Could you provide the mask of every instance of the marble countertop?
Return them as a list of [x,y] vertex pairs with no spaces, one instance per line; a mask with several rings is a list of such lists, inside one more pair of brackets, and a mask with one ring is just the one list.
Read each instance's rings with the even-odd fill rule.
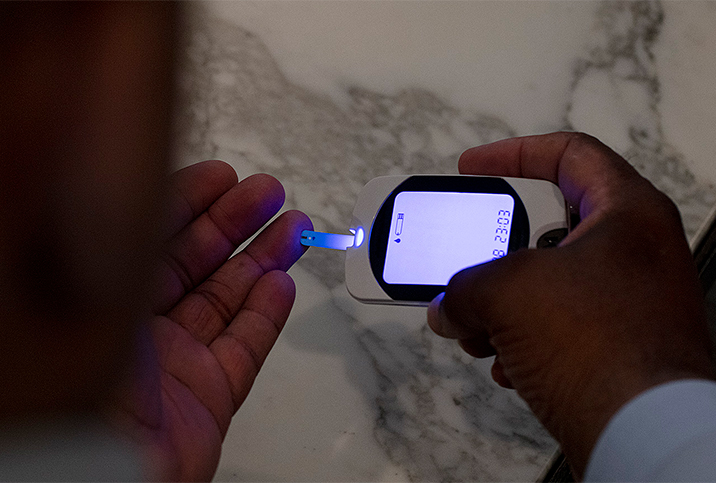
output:
[[[693,238],[716,202],[716,136],[713,132],[716,121],[716,3],[705,1],[678,2],[446,1],[316,1],[204,2],[190,5],[180,83],[185,102],[180,111],[179,166],[214,157],[232,163],[241,177],[265,171],[282,180],[287,192],[287,206],[309,213],[317,230],[345,233],[357,192],[371,178],[385,174],[456,173],[458,156],[465,148],[506,137],[565,129],[589,132],[617,150],[679,205],[688,237]],[[558,447],[515,393],[498,387],[490,378],[490,360],[472,360],[452,342],[439,339],[425,325],[425,309],[361,305],[350,298],[344,284],[343,253],[312,248],[290,272],[297,284],[297,302],[287,325],[228,434],[216,480],[269,481],[523,481],[538,479]]]

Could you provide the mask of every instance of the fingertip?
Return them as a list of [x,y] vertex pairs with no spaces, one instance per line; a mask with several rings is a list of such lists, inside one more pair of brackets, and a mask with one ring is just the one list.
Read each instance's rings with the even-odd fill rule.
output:
[[170,192],[168,203],[167,237],[174,235],[196,218],[213,204],[218,199],[238,183],[238,177],[233,167],[223,161],[215,160],[209,160],[187,166],[171,174],[169,178]]
[[289,235],[292,240],[296,240],[303,250],[304,251],[308,248],[300,243],[301,233],[305,230],[313,230],[313,225],[311,219],[304,212],[297,210],[288,210],[281,215],[282,221],[286,222],[288,226]]
[[242,180],[242,183],[255,183],[267,195],[276,201],[279,207],[282,206],[285,200],[285,190],[281,182],[276,178],[271,175],[264,173],[257,173],[259,174],[254,174]]
[[305,230],[313,231],[313,225],[311,220],[308,215],[298,210],[289,210],[283,215],[289,217],[292,228],[291,229],[291,237],[295,240],[300,250],[299,257],[309,249],[309,247],[302,244],[301,241],[301,233]]
[[279,216],[245,248],[246,252],[261,263],[263,267],[286,271],[304,254],[307,247],[303,246],[300,241],[300,235],[303,230],[312,230],[312,224],[310,218],[303,212],[296,210],[289,210]]
[[226,184],[230,186],[239,183],[238,175],[235,169],[228,163],[224,161],[216,159],[207,160],[197,164],[201,169],[211,173],[216,179],[221,179]]
[[311,220],[309,216],[303,212],[299,210],[287,210],[284,216],[290,216],[291,221],[295,228],[299,233],[304,230],[313,230],[313,225]]
[[296,286],[294,280],[289,274],[282,270],[274,270],[265,274],[261,277],[262,283],[267,283],[286,300],[290,300],[289,306],[292,306],[295,299],[296,291]]
[[516,177],[520,177],[519,165],[513,162],[513,159],[519,151],[519,146],[521,142],[520,138],[510,138],[500,140],[468,149],[461,154],[458,161],[458,169],[459,173],[463,174]]

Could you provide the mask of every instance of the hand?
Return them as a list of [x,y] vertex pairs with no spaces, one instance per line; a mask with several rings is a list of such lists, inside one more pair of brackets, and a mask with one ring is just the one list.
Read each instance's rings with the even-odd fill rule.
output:
[[710,378],[709,347],[702,294],[676,205],[639,175],[625,160],[593,138],[578,133],[557,133],[548,135],[510,139],[468,150],[460,157],[459,168],[461,173],[546,179],[559,185],[569,204],[579,209],[582,221],[556,249],[518,251],[493,262],[467,269],[453,276],[442,299],[438,297],[428,309],[428,323],[441,336],[458,339],[464,350],[477,357],[496,356],[492,372],[499,385],[514,387],[561,445],[577,474],[582,473],[595,442],[611,416],[632,397],[654,385],[680,378]]
[[305,214],[293,210],[282,214],[237,255],[229,258],[236,248],[264,225],[281,208],[285,194],[279,182],[267,175],[255,175],[238,183],[233,169],[224,163],[213,161],[190,166],[174,174],[172,235],[161,257],[153,319],[141,343],[137,374],[115,421],[140,444],[150,465],[149,479],[178,480],[211,480],[217,466],[222,442],[232,417],[245,399],[260,368],[286,321],[294,299],[295,289],[292,279],[285,272],[303,253],[299,233],[312,227]]

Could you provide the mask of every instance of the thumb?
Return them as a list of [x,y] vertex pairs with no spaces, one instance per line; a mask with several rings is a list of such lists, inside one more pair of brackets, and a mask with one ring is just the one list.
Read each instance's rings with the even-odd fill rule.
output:
[[528,303],[531,283],[543,277],[545,262],[540,261],[543,250],[520,250],[498,260],[465,269],[454,275],[448,285],[445,292],[434,299],[428,308],[428,322],[433,331],[443,337],[468,341],[473,345],[480,338],[489,339],[498,329],[498,324],[503,320],[505,313],[519,311],[518,306]]

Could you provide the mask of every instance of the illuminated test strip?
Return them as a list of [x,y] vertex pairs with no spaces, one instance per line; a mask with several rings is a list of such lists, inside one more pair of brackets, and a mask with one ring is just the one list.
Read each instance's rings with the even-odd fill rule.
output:
[[364,236],[363,230],[359,227],[355,234],[349,235],[334,234],[304,230],[301,234],[301,244],[305,246],[313,246],[317,247],[341,250],[345,250],[352,247],[357,247],[362,244]]

